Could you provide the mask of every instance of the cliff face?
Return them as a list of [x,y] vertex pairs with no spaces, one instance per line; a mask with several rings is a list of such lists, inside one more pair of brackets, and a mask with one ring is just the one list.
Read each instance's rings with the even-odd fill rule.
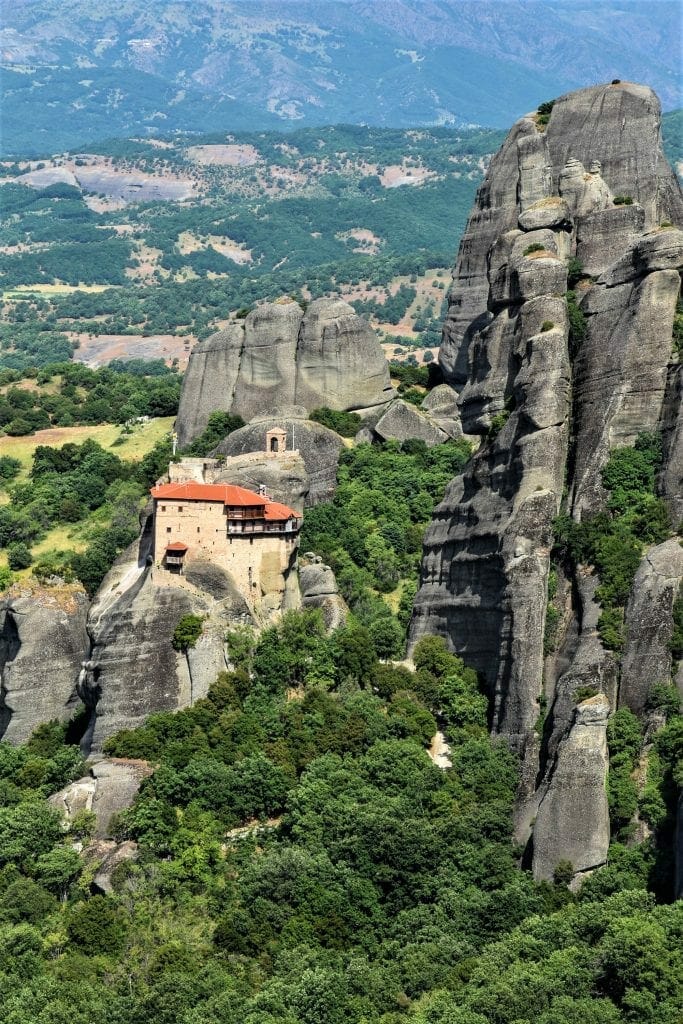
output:
[[[638,581],[627,612],[633,624],[622,669],[597,636],[596,577],[586,570],[561,583],[565,640],[553,658],[543,658],[553,520],[562,505],[577,522],[605,507],[601,471],[613,447],[633,444],[640,432],[662,432],[665,455],[658,488],[674,514],[680,514],[683,429],[680,416],[681,368],[672,351],[672,332],[683,254],[683,197],[660,147],[658,98],[646,87],[621,83],[572,93],[556,100],[546,129],[532,115],[519,120],[491,164],[463,237],[454,273],[439,359],[447,381],[458,390],[463,432],[482,434],[485,443],[464,474],[452,482],[426,534],[421,581],[411,626],[412,643],[425,633],[438,633],[482,675],[493,699],[493,731],[506,736],[523,757],[523,778],[518,811],[518,837],[524,841],[535,813],[565,827],[582,829],[569,789],[562,784],[563,767],[581,726],[573,694],[587,684],[606,696],[613,711],[619,701],[642,710],[650,681],[634,681],[647,667],[643,647],[646,635],[657,639],[657,671],[667,679],[671,664],[664,639],[681,570],[679,558],[645,557],[638,579],[647,580],[654,600],[638,603]],[[570,341],[567,275],[570,259],[584,268],[575,300],[584,318],[583,339],[575,329]],[[606,849],[607,816],[593,806],[591,836],[585,836],[585,850]],[[548,878],[556,851],[541,839],[537,873]],[[595,752],[602,749],[607,714],[589,723]],[[536,730],[543,698],[549,708],[542,737]],[[595,773],[586,791],[598,793],[602,784]],[[582,870],[589,869],[590,854],[577,858]]]
[[393,397],[386,360],[372,328],[346,303],[339,300],[321,299],[311,302],[305,313],[296,302],[268,303],[258,306],[242,321],[231,325],[194,347],[184,379],[177,422],[178,439],[181,447],[201,433],[212,411],[224,411],[240,415],[245,421],[286,406],[301,406],[308,412],[320,406],[343,410],[377,406]]
[[0,602],[0,738],[13,743],[24,743],[39,724],[54,719],[65,721],[69,719],[78,705],[76,687],[86,636],[87,597],[80,586],[43,587],[34,583],[14,586]]

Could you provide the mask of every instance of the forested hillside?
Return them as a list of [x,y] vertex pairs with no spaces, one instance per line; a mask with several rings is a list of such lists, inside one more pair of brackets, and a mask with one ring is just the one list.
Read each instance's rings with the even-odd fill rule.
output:
[[[0,189],[0,244],[4,323],[0,327],[0,366],[22,369],[63,360],[75,349],[76,358],[94,366],[119,357],[178,359],[184,367],[191,345],[222,325],[230,313],[290,291],[304,300],[339,293],[379,326],[387,345],[416,351],[418,360],[438,347],[448,271],[472,200],[492,152],[500,145],[501,132],[456,129],[383,130],[348,125],[283,133],[255,132],[140,141],[119,140],[46,160],[6,162]],[[678,113],[663,118],[669,155],[674,165],[682,159]]]
[[[517,868],[510,817],[517,776],[515,761],[505,744],[488,739],[485,700],[477,690],[476,676],[434,639],[424,639],[415,650],[415,671],[379,663],[368,631],[353,623],[326,638],[318,613],[291,613],[256,641],[242,630],[229,638],[237,670],[219,677],[206,699],[175,715],[155,715],[144,728],[112,737],[107,749],[118,757],[146,758],[159,766],[113,829],[120,840],[135,838],[140,859],[115,867],[104,893],[90,894],[92,868],[71,846],[92,834],[93,816],[77,814],[66,837],[44,796],[83,771],[77,750],[57,725],[42,727],[24,748],[0,747],[1,949],[0,1020],[8,1022],[154,1024],[560,1024],[677,1023],[683,1008],[681,988],[683,903],[657,906],[649,890],[655,866],[646,848],[615,844],[610,864],[587,879],[578,897],[569,893],[562,864],[553,883],[536,884]],[[656,740],[664,786],[681,751],[683,718],[669,706],[670,722]],[[451,745],[450,770],[434,766],[424,749],[436,727],[436,715]],[[635,725],[621,717],[611,733],[615,757],[631,747]]]
[[[113,141],[86,153],[5,165],[6,177],[0,189],[3,214],[0,229],[5,316],[0,364],[19,368],[68,358],[70,346],[78,346],[77,358],[96,364],[116,356],[178,358],[183,365],[192,342],[214,331],[231,312],[289,291],[307,299],[338,293],[355,302],[392,336],[395,329],[417,348],[438,344],[438,320],[446,279],[454,243],[492,150],[500,143],[498,132],[443,129],[398,131],[342,126],[283,134],[263,133],[204,136],[166,142]],[[432,333],[426,340],[417,336],[428,327]]]

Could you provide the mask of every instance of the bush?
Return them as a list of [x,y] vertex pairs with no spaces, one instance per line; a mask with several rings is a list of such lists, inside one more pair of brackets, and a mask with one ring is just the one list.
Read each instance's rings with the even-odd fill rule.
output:
[[554,322],[548,320],[544,320],[541,326],[541,333],[547,332],[553,329],[555,325]]
[[197,457],[204,457],[210,455],[216,447],[229,434],[245,425],[244,420],[238,415],[232,415],[225,412],[216,411],[210,414],[207,426],[200,436],[196,438],[186,450],[186,454]]
[[571,289],[584,275],[583,265],[580,259],[574,256],[567,261],[568,283],[568,287]]
[[586,319],[577,302],[575,292],[571,291],[566,292],[567,312],[569,323],[569,329],[570,341],[576,346],[585,339],[587,327]]
[[19,459],[9,456],[0,456],[0,480],[4,480],[8,481],[14,479],[18,475],[21,470],[22,465]]
[[510,414],[510,410],[503,410],[492,418],[487,436],[489,440],[493,440],[500,432],[508,421]]
[[614,206],[626,205],[628,206],[633,204],[633,197],[626,195],[619,195],[614,197],[613,202]]
[[327,407],[320,407],[312,411],[309,416],[309,419],[329,428],[344,437],[354,437],[362,425],[362,420],[359,414],[333,410]]
[[545,246],[540,243],[531,243],[523,252],[523,256],[527,256],[535,252],[540,252],[545,250]]
[[189,648],[194,648],[203,630],[203,621],[202,617],[192,614],[187,614],[180,619],[174,630],[172,641],[172,645],[175,650],[185,653]]
[[10,569],[16,571],[28,568],[32,562],[32,556],[29,547],[20,541],[9,545],[7,551],[8,564]]

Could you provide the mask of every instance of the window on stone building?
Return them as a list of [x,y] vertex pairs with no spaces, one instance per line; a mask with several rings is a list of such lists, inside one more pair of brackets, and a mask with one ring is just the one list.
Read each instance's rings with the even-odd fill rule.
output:
[[172,532],[172,527],[168,526],[166,529],[167,534]]

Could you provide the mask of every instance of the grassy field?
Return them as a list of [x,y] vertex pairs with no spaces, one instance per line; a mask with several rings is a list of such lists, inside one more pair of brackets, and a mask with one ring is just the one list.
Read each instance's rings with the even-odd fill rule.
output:
[[34,295],[39,295],[47,297],[69,294],[77,291],[98,293],[117,286],[103,284],[77,285],[35,283],[37,284],[17,286],[4,292],[2,296],[2,301],[29,298]]
[[[40,445],[47,445],[58,448],[69,442],[79,444],[92,437],[104,448],[113,449],[118,456],[124,459],[139,460],[163,437],[170,432],[173,422],[173,417],[164,417],[134,426],[130,434],[124,434],[120,426],[109,424],[90,426],[58,427],[49,428],[24,437],[16,437],[6,436],[0,437],[0,454],[14,457],[22,463],[22,476],[26,476],[30,469],[35,449]],[[123,443],[115,444],[119,438],[123,438]]]
[[[48,445],[58,448],[67,443],[82,443],[88,438],[93,438],[104,448],[113,450],[119,457],[135,461],[140,459],[161,439],[171,430],[174,417],[165,417],[151,420],[135,426],[130,434],[123,434],[121,426],[107,425],[50,428],[25,437],[0,436],[0,455],[9,455],[20,460],[23,466],[18,480],[26,478],[30,470],[35,449],[40,445]],[[90,518],[74,524],[60,524],[48,532],[45,537],[33,545],[31,549],[34,559],[47,552],[64,550],[79,551],[85,550],[87,543],[83,535],[94,520]],[[29,578],[31,569],[14,572],[14,578],[18,581]],[[10,499],[6,490],[0,490],[0,505],[8,504]],[[7,565],[7,550],[0,550],[0,567]],[[123,444],[115,444],[119,438],[123,438]]]

